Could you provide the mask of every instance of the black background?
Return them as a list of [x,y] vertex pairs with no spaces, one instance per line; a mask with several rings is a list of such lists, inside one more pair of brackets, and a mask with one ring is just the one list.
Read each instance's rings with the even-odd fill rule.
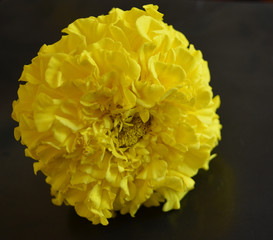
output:
[[195,177],[196,187],[182,201],[182,209],[165,213],[159,208],[141,208],[135,218],[119,215],[106,227],[93,225],[87,220],[76,215],[73,208],[65,206],[59,207],[53,205],[50,200],[49,186],[45,183],[43,174],[34,175],[31,159],[24,157],[24,147],[14,140],[13,129],[17,124],[10,118],[12,101],[17,98],[18,81],[24,64],[28,64],[44,43],[51,44],[60,39],[62,29],[78,18],[106,14],[113,6],[127,10],[134,6],[139,7],[153,1],[62,0],[33,1],[3,0],[0,3],[1,77],[0,109],[1,113],[0,124],[0,239],[7,239],[172,239],[273,239],[272,221],[273,215],[273,171],[272,137],[273,131],[272,97],[273,91],[273,5],[262,3],[222,3],[198,1],[154,1],[165,15],[163,20],[185,34],[189,41],[202,51],[205,59],[208,60],[212,78],[211,83],[215,94],[219,94],[222,102],[219,112],[223,126],[221,143],[214,151],[219,155],[211,162],[209,171],[202,171]]

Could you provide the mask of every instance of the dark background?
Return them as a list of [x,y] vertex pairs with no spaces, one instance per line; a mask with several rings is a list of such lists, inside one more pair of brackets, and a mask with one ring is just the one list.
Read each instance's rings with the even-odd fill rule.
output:
[[[265,3],[243,2],[171,1],[154,1],[60,0],[35,1],[0,0],[1,80],[0,108],[1,106],[0,130],[0,239],[158,239],[222,239],[273,239],[272,221],[273,215],[273,196],[272,187],[273,179],[272,128],[273,60],[273,4]],[[62,29],[78,18],[106,14],[113,6],[127,10],[134,6],[138,7],[151,2],[160,6],[159,10],[165,14],[164,20],[186,35],[190,42],[203,52],[204,58],[208,61],[212,77],[211,84],[215,93],[220,95],[222,103],[219,112],[223,126],[222,140],[215,151],[218,155],[211,163],[209,171],[200,171],[196,178],[196,188],[183,199],[181,209],[165,213],[159,208],[140,208],[135,218],[119,215],[106,227],[93,225],[88,221],[76,215],[73,208],[65,206],[59,207],[53,205],[50,200],[49,186],[45,183],[43,174],[34,175],[32,166],[33,160],[24,156],[24,147],[13,139],[13,128],[18,125],[10,118],[12,101],[17,98],[18,81],[24,64],[28,64],[44,43],[51,44],[60,39]]]

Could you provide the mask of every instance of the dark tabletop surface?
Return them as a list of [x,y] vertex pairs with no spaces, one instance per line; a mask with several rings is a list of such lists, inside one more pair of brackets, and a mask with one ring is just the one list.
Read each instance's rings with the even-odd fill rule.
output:
[[196,187],[182,201],[182,209],[165,213],[159,208],[141,208],[135,218],[119,215],[106,227],[93,225],[88,221],[77,216],[72,207],[65,206],[59,207],[53,205],[50,200],[49,186],[45,183],[43,174],[34,175],[32,166],[33,160],[24,156],[24,147],[13,139],[13,129],[17,124],[10,118],[12,100],[17,99],[18,80],[24,65],[29,63],[44,43],[50,44],[56,42],[61,37],[61,30],[77,18],[107,14],[112,7],[119,7],[125,10],[135,6],[139,7],[152,1],[146,1],[68,0],[27,1],[23,0],[1,0],[0,5],[1,74],[0,163],[0,239],[159,239],[269,239],[273,239],[273,188],[273,156],[272,151],[273,119],[272,115],[273,91],[273,4],[239,3],[222,3],[198,1],[153,1],[159,4],[161,12],[165,13],[164,20],[186,35],[190,42],[203,52],[204,58],[208,61],[212,77],[211,84],[215,93],[220,95],[222,103],[219,112],[223,126],[222,140],[215,151],[219,155],[211,162],[209,171],[202,171],[195,177]]

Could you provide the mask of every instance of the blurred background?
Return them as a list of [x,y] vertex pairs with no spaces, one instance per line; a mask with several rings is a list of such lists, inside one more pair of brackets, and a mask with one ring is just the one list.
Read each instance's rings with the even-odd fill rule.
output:
[[[162,0],[156,1],[100,0],[0,0],[1,77],[0,114],[0,238],[5,239],[126,239],[195,239],[225,240],[236,239],[253,239],[266,240],[273,239],[272,219],[273,213],[273,193],[272,189],[273,179],[273,156],[272,152],[273,140],[273,114],[272,109],[273,95],[273,1],[248,1]],[[116,7],[127,10],[133,7],[141,8],[148,3],[159,4],[159,11],[164,13],[164,21],[185,34],[189,41],[202,51],[204,57],[208,62],[211,74],[211,85],[215,95],[220,94],[222,104],[218,112],[223,125],[222,140],[214,152],[219,155],[211,162],[209,171],[201,170],[195,178],[196,183],[195,188],[181,201],[181,210],[164,213],[160,208],[141,208],[134,218],[119,215],[111,220],[108,227],[94,226],[88,221],[76,215],[73,209],[67,206],[57,207],[51,203],[50,190],[42,174],[33,175],[33,160],[24,156],[24,146],[14,140],[13,129],[18,124],[11,119],[12,101],[17,99],[18,80],[25,64],[29,64],[44,43],[51,44],[59,40],[62,34],[61,30],[78,18],[107,14],[111,8]]]
[[264,2],[268,3],[273,2],[273,0],[192,0],[195,1],[203,2],[201,1],[208,2],[244,2],[248,3],[253,2]]

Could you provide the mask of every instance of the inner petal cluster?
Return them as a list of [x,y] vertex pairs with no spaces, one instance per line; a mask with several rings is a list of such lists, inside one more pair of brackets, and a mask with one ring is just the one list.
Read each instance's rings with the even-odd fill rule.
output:
[[137,143],[146,133],[149,127],[151,122],[150,120],[145,123],[143,122],[139,116],[133,116],[130,122],[128,122],[124,123],[122,128],[120,132],[118,134],[118,141],[119,147],[123,148],[124,147],[130,147]]

